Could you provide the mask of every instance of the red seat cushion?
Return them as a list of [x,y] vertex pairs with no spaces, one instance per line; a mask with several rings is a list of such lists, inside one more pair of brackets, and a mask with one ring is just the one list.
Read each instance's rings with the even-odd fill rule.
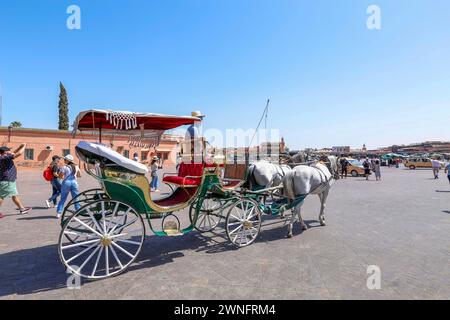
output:
[[201,164],[194,164],[182,163],[179,165],[178,176],[165,176],[162,181],[183,186],[196,186],[200,185],[201,181],[201,176],[203,175],[203,171],[204,165],[200,163]]
[[163,181],[166,182],[171,183],[182,186],[196,186],[200,185],[201,181],[201,178],[189,178],[177,176],[167,176],[163,178]]
[[181,163],[179,167],[179,169],[178,176],[182,177],[191,176],[202,176],[203,172],[204,165],[201,163],[190,164],[186,163]]

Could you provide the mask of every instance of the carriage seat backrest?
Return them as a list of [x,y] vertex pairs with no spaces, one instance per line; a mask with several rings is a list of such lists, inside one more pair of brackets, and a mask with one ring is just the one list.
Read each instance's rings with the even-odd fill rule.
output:
[[182,162],[179,166],[178,172],[178,176],[182,177],[191,176],[202,176],[204,167],[205,166],[201,163],[186,163]]
[[226,164],[225,167],[224,174],[224,178],[227,179],[232,179],[245,180],[246,178],[247,165],[245,164]]

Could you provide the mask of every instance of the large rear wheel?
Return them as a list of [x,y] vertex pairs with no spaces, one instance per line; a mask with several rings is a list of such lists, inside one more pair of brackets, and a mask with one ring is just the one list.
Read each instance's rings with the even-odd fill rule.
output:
[[[89,279],[99,279],[114,276],[126,270],[136,259],[143,245],[145,234],[145,226],[142,217],[130,206],[122,202],[111,200],[100,200],[87,204],[70,217],[64,225],[60,233],[58,247],[60,258],[65,267],[74,274]],[[67,239],[67,235],[71,237],[72,241]]]

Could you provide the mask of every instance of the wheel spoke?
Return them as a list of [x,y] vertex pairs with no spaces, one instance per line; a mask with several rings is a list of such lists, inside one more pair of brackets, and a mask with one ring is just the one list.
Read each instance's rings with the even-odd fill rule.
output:
[[241,223],[239,226],[229,233],[230,235],[234,233],[243,227],[243,226]]
[[89,256],[82,265],[78,268],[78,272],[81,272],[82,268],[87,264],[94,255],[102,246],[97,246],[97,247]]
[[88,213],[90,217],[97,229],[101,232],[105,233],[105,232],[98,223],[94,216],[92,212],[89,208],[86,208],[86,210]]
[[105,260],[106,274],[108,277],[109,273],[109,251],[108,246],[105,246]]
[[98,242],[101,240],[99,239],[93,239],[95,240],[90,240],[82,242],[69,245],[65,246],[62,246],[61,249],[63,249],[63,250],[75,247],[82,246],[88,244],[95,243],[93,242]]
[[[116,224],[113,228],[109,233],[109,235],[113,234],[119,224],[115,221],[112,222]],[[131,208],[128,208],[124,215],[125,217],[131,210]],[[113,214],[113,215],[117,215],[116,209],[115,211]],[[117,209],[118,204],[117,202],[116,208]],[[118,218],[121,216],[115,216]],[[123,226],[123,223],[122,224]]]
[[114,257],[120,266],[122,270],[124,267],[121,262],[116,253],[116,251],[115,251],[113,246],[110,247]]
[[103,251],[103,246],[101,246],[100,251],[97,257],[95,264],[93,268],[93,270],[91,274],[91,277],[94,277],[95,275],[100,258]]
[[[93,244],[87,248],[82,251],[71,258],[65,261],[68,263],[69,263],[86,252],[98,245],[99,244],[95,243]],[[96,242],[98,242],[97,240]]]
[[116,242],[121,242],[135,245],[139,245],[142,243],[135,241],[120,239],[116,239]]
[[125,228],[131,225],[139,219],[137,218],[129,222],[124,224],[120,227],[115,230],[112,230],[115,232],[110,232],[110,234],[116,234],[120,232]]
[[85,223],[76,217],[74,217],[74,220],[78,222],[85,227],[100,237],[100,238],[104,236],[98,232]]
[[124,249],[119,245],[115,242],[114,241],[110,243],[114,246],[115,246],[124,253],[133,259],[134,259],[134,256],[130,253]]

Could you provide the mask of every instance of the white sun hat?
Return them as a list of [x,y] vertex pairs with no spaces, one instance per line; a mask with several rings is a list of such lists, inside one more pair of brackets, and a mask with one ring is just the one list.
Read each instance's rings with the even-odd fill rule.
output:
[[64,156],[64,159],[68,161],[73,162],[74,161],[74,157],[72,155],[68,154],[69,155]]

